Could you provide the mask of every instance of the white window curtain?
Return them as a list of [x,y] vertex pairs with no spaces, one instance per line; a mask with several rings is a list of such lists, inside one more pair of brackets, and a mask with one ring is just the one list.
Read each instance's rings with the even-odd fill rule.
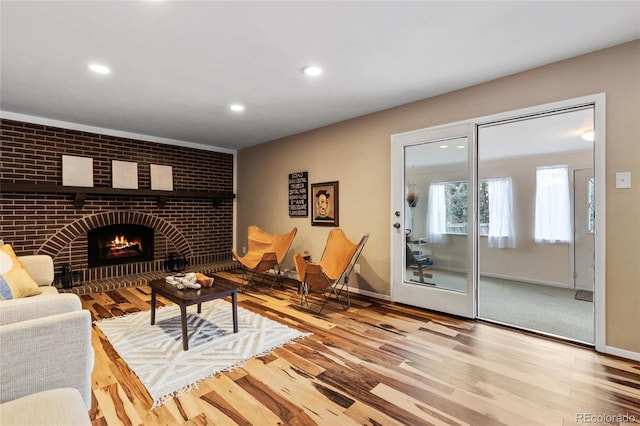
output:
[[514,224],[512,184],[511,177],[503,178],[488,179],[489,216],[488,247],[493,248],[515,248],[516,244],[515,235]]
[[430,185],[428,202],[427,221],[427,228],[428,242],[434,244],[446,242],[446,210],[445,185],[440,183]]
[[570,193],[568,166],[554,166],[550,167],[538,167],[536,174],[535,226],[535,241],[539,243],[567,243],[571,241]]

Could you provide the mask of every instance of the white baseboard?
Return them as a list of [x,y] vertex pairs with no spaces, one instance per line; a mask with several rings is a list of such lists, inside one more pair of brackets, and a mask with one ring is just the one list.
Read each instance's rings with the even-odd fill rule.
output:
[[[297,271],[294,269],[284,269],[282,273],[282,274],[285,278],[296,279],[297,281]],[[272,271],[274,270],[269,270]]]
[[[570,284],[548,281],[543,281],[525,277],[511,276],[500,274],[490,273],[486,273],[482,272],[479,276],[484,277],[527,283],[530,284],[535,284],[548,286],[564,288],[572,288]],[[457,268],[438,268],[436,267],[429,269],[433,271],[438,271],[438,270],[446,272],[460,273],[464,274],[468,271],[463,269]]]
[[[350,293],[360,294],[365,296],[379,299],[387,301],[391,301],[390,295],[386,295],[375,292],[364,290],[350,286],[349,289]],[[284,269],[281,274],[286,278],[297,280],[297,271],[294,269]],[[272,269],[269,272],[275,273]]]
[[607,354],[616,356],[636,361],[640,361],[640,353],[617,348],[609,346],[605,346],[605,353]]
[[349,289],[350,293],[354,293],[359,294],[366,296],[383,300],[388,301],[392,300],[391,299],[390,295],[386,295],[375,292],[364,290],[358,289],[360,288],[349,287]]
[[572,288],[570,284],[564,283],[537,280],[529,278],[523,277],[510,276],[498,274],[488,273],[481,273],[480,276],[485,277],[508,280],[517,282],[521,282],[525,283],[542,285],[554,287],[567,288]]
[[[390,301],[391,299],[389,295],[386,295],[375,292],[364,290],[350,286],[349,289],[350,293],[360,294],[366,296],[374,298],[381,299],[386,301]],[[286,269],[282,271],[284,278],[297,279],[297,271],[294,269]]]

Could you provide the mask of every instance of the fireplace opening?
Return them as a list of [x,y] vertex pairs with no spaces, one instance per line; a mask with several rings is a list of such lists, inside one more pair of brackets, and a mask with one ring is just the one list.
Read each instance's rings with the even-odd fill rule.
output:
[[94,229],[88,232],[88,265],[90,268],[94,267],[114,265],[154,260],[154,232],[153,228],[140,225],[128,224],[119,224],[117,225],[110,225]]

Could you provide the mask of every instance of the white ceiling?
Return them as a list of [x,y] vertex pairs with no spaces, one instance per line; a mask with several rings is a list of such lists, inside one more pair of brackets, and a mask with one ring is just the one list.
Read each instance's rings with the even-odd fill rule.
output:
[[[0,1],[1,34],[0,107],[4,116],[22,114],[165,139],[230,149],[238,149],[469,86],[542,65],[640,38],[640,1],[500,2],[394,2],[308,1],[286,2],[262,1]],[[310,62],[324,66],[325,74],[312,80],[299,71]],[[113,68],[109,76],[88,73],[87,63],[97,60]],[[232,102],[244,103],[247,109],[238,115],[227,109]]]

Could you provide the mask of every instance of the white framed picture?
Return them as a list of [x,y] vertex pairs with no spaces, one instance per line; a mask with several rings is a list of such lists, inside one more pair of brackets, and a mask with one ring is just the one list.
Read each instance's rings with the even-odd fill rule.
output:
[[138,164],[134,162],[121,161],[117,160],[112,160],[112,187],[122,189],[138,189]]
[[168,166],[162,165],[150,164],[151,189],[154,190],[173,191],[173,183],[172,166]]
[[62,155],[62,182],[63,186],[88,187],[94,187],[93,176],[93,158],[66,155]]

